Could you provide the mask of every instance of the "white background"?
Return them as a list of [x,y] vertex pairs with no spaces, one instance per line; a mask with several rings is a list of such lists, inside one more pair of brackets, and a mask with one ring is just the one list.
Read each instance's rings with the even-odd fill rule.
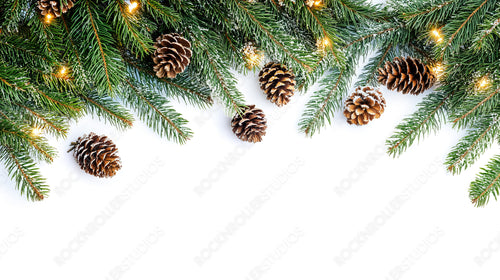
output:
[[[383,90],[388,106],[381,118],[363,127],[349,126],[339,110],[332,124],[310,140],[298,132],[297,123],[311,92],[295,96],[288,106],[279,109],[268,101],[258,87],[256,73],[240,77],[239,86],[249,104],[256,104],[267,113],[268,129],[263,142],[253,145],[239,141],[231,132],[230,119],[218,105],[205,112],[176,102],[175,107],[188,119],[195,134],[194,139],[181,146],[160,138],[140,122],[135,123],[134,128],[123,132],[88,117],[73,125],[68,139],[51,141],[61,153],[52,165],[42,165],[42,170],[52,188],[51,195],[44,202],[30,203],[20,196],[4,173],[1,177],[0,198],[0,279],[283,279],[497,279],[500,256],[500,202],[491,201],[486,208],[474,208],[468,197],[468,185],[478,171],[499,148],[494,147],[482,160],[458,176],[447,174],[443,163],[447,153],[462,134],[448,127],[411,148],[399,158],[393,159],[385,154],[384,142],[402,118],[413,112],[421,98]],[[65,152],[72,140],[91,131],[110,136],[118,146],[123,163],[123,169],[113,179],[97,179],[82,172],[71,155]]]

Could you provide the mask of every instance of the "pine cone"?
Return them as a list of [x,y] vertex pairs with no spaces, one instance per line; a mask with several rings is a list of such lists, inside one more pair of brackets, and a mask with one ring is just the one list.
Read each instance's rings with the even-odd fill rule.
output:
[[175,33],[168,34],[165,34],[158,37],[154,46],[156,50],[153,55],[153,60],[155,64],[154,69],[158,78],[162,78],[166,76],[169,78],[175,78],[177,74],[182,73],[190,62],[190,59],[192,55],[191,47],[191,43],[179,34]]
[[267,122],[265,118],[265,115],[261,109],[255,108],[255,105],[250,105],[245,108],[243,115],[236,114],[233,118],[231,123],[233,132],[240,140],[254,143],[262,141],[262,137],[266,134]]
[[369,87],[363,87],[365,88],[358,87],[352,95],[345,101],[345,105],[344,114],[349,124],[364,125],[375,118],[379,118],[384,111],[386,104],[385,100],[380,91],[376,89]]
[[427,65],[425,65],[418,59],[409,57],[405,58],[401,57],[397,57],[391,62],[387,61],[384,67],[378,69],[379,76],[378,79],[379,83],[386,85],[389,90],[395,89],[399,92],[402,91],[404,95],[408,93],[417,95],[423,92],[433,86],[436,80],[436,76]]
[[68,152],[73,151],[74,156],[81,168],[83,170],[87,173],[99,177],[113,177],[120,168],[121,170],[121,163],[120,158],[117,154],[118,150],[113,142],[106,136],[99,136],[94,133],[91,133],[87,136],[79,137],[76,142],[71,143],[72,148]]
[[67,0],[67,4],[60,4],[60,0],[39,0],[38,3],[38,7],[41,11],[41,14],[44,15],[51,14],[52,16],[59,17],[61,16],[61,12],[65,13],[70,9],[72,8],[74,4],[72,0]]
[[274,103],[278,106],[286,105],[289,101],[290,97],[294,95],[295,87],[296,83],[294,74],[290,71],[289,71],[285,65],[271,62],[266,64],[259,74],[259,80],[261,87],[264,91],[267,96],[267,99]]

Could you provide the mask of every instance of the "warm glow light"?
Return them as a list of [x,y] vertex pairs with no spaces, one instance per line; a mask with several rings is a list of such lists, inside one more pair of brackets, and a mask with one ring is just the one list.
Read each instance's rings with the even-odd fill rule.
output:
[[34,137],[39,137],[43,132],[42,128],[38,127],[34,127],[31,131],[31,135]]
[[130,2],[130,4],[128,6],[129,12],[131,13],[135,11],[138,7],[139,6],[138,2],[132,1],[134,2]]
[[444,71],[444,68],[442,64],[440,63],[438,63],[434,65],[431,70],[432,70],[432,71],[437,77],[438,79]]
[[325,37],[322,41],[323,42],[321,42],[324,47],[326,47],[330,45],[330,41],[329,39]]
[[317,8],[323,5],[322,0],[307,0],[306,3],[306,5],[312,8]]
[[59,73],[61,74],[59,75],[65,75],[67,71],[67,68],[64,66],[62,66]]
[[432,31],[431,29],[431,34],[434,38],[437,43],[439,43],[443,41],[443,37],[439,30],[437,29],[433,29]]
[[50,14],[48,14],[45,16],[47,24],[48,23],[52,22],[51,21],[53,16],[51,15],[53,14],[48,13]]
[[251,69],[254,67],[259,65],[263,59],[263,55],[259,53],[253,53],[247,55],[247,66],[250,70]]
[[478,80],[477,85],[478,88],[481,89],[485,89],[489,87],[490,83],[489,79],[485,76]]
[[331,45],[331,41],[326,37],[318,39],[316,43],[316,47],[317,47],[319,52],[325,52],[326,48],[330,46]]

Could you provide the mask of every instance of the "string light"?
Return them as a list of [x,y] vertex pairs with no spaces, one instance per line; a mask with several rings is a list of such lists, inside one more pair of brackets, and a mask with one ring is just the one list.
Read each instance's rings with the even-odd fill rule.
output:
[[321,6],[322,6],[322,0],[307,0],[306,3],[306,5],[312,8],[317,8]]
[[325,37],[317,40],[316,44],[318,51],[322,53],[331,45],[331,41],[326,37]]
[[51,15],[50,13],[46,15],[45,18],[47,23],[50,23],[53,17],[52,14]]
[[134,1],[133,1],[129,3],[128,8],[129,12],[132,13],[137,9],[139,5],[138,2]]
[[477,83],[477,88],[481,90],[487,89],[490,85],[490,81],[487,76],[483,76],[485,77],[480,78]]
[[39,127],[33,127],[31,131],[32,138],[33,137],[37,137],[41,136],[42,132],[43,134],[43,129]]
[[444,71],[444,68],[442,64],[440,63],[438,63],[434,65],[431,69],[434,74],[435,74],[438,79],[439,79]]
[[64,66],[62,66],[59,72],[60,75],[65,75],[67,72],[67,68]]
[[257,66],[261,65],[261,64],[264,59],[264,53],[257,48],[253,42],[247,42],[244,47],[242,52],[245,56],[246,66],[248,69],[252,69]]
[[431,34],[434,38],[437,43],[439,43],[443,41],[443,37],[439,29],[433,29],[432,31],[431,29]]

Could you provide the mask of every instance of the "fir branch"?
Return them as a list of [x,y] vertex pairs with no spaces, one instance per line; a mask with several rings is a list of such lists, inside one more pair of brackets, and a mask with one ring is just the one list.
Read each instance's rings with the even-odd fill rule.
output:
[[26,106],[22,104],[18,103],[17,106],[23,108],[30,114],[35,117],[36,120],[40,121],[43,125],[37,125],[35,126],[43,128],[48,132],[52,133],[52,135],[59,137],[65,137],[68,131],[68,127],[66,122],[60,121],[62,119],[49,116],[45,116],[41,113],[36,111],[36,109]]
[[357,43],[362,42],[370,38],[376,37],[380,35],[394,31],[398,29],[398,27],[390,27],[383,30],[368,34],[354,40],[350,42],[344,46],[344,49],[346,49]]
[[157,21],[162,21],[164,23],[173,27],[177,27],[180,19],[180,14],[170,7],[163,5],[159,2],[154,0],[141,0],[141,3],[147,13],[148,13]]
[[80,97],[86,104],[85,108],[86,112],[96,116],[100,119],[104,120],[118,128],[125,129],[132,127],[133,123],[133,116],[122,106],[120,104],[109,97],[105,96],[101,96],[94,93],[85,95],[81,93]]
[[469,197],[474,205],[477,207],[481,207],[486,205],[489,201],[492,195],[496,201],[500,191],[500,156],[497,155],[487,164],[485,168],[482,168],[482,171],[470,185],[469,192]]
[[225,108],[228,115],[241,114],[245,105],[245,101],[243,96],[236,86],[236,80],[234,76],[218,58],[221,57],[219,56],[221,37],[212,32],[208,32],[197,29],[194,28],[190,30],[190,39],[194,42],[193,47],[194,50],[191,64],[207,77],[207,83],[210,87],[214,95],[221,101]]
[[[462,114],[454,119],[453,121],[456,125],[457,124],[470,116],[476,116],[479,114],[484,113],[484,110],[479,110],[484,104],[488,102],[499,93],[500,93],[500,87],[498,90],[494,91],[490,94],[485,97],[471,109]],[[475,97],[471,98],[473,100],[478,99],[474,96]],[[467,105],[463,107],[467,108]],[[474,103],[475,103],[475,101],[471,101]],[[488,110],[489,108],[485,109]],[[467,102],[470,103],[472,103],[471,102]]]
[[17,188],[20,190],[21,195],[26,195],[28,200],[35,201],[43,200],[48,195],[48,187],[45,181],[45,179],[41,177],[38,167],[37,169],[33,160],[27,155],[21,152],[17,152],[7,147],[0,147],[0,158],[6,165],[7,169],[16,183]]
[[491,117],[483,117],[481,120],[477,120],[474,128],[469,130],[467,135],[461,139],[459,143],[455,146],[449,154],[446,161],[447,169],[455,175],[465,169],[476,161],[482,153],[491,146],[499,132],[497,121]]
[[[446,32],[455,30],[454,31],[443,48],[442,48],[440,57],[443,58],[448,55],[453,51],[456,51],[462,45],[467,41],[477,28],[477,24],[473,24],[482,18],[486,12],[494,6],[494,1],[488,0],[484,0],[480,5],[476,7],[473,3],[467,5],[463,12],[459,14],[456,19],[453,20],[444,27],[445,31]],[[463,19],[466,14],[467,18]],[[485,6],[489,1],[489,5]],[[460,24],[458,27],[455,25]]]
[[190,129],[186,127],[187,121],[184,119],[172,108],[168,106],[168,101],[164,98],[153,93],[147,91],[131,81],[127,79],[125,90],[128,94],[124,100],[127,104],[129,106],[135,109],[140,119],[144,121],[149,126],[161,136],[165,136],[168,140],[173,140],[179,143],[183,144],[192,137],[192,133]]
[[125,72],[125,68],[120,55],[116,47],[116,41],[113,37],[111,28],[108,23],[104,21],[105,18],[97,5],[89,0],[83,0],[76,3],[74,8],[75,12],[71,28],[71,36],[77,40],[80,51],[85,57],[83,65],[92,78],[95,85],[100,92],[114,93],[114,87],[120,84]]
[[397,131],[394,135],[389,138],[386,143],[388,147],[388,154],[395,156],[399,155],[410,146],[412,145],[414,141],[422,138],[424,134],[426,134],[433,130],[437,130],[440,128],[440,124],[444,121],[445,108],[446,102],[451,95],[451,93],[436,92],[430,95],[429,95],[418,105],[419,109],[409,117],[405,118],[402,123],[396,127]]
[[367,20],[379,22],[385,21],[386,19],[381,11],[381,9],[376,6],[374,6],[363,0],[354,1],[348,0],[325,0],[326,5],[334,10],[334,14],[335,14],[339,17],[339,21],[344,22],[344,24],[352,23],[356,23],[358,24]]
[[257,40],[266,50],[269,54],[275,57],[279,60],[286,59],[286,63],[298,73],[301,68],[306,72],[310,71],[314,63],[317,58],[311,56],[302,46],[292,39],[290,35],[283,32],[282,27],[279,20],[271,21],[269,19],[274,18],[274,15],[268,12],[265,6],[259,3],[254,3],[250,4],[242,0],[230,0],[225,2],[231,11],[246,22],[241,27],[246,29],[246,33],[256,35]]
[[12,148],[15,151],[25,151],[29,156],[34,158],[38,160],[43,160],[47,162],[52,162],[56,154],[55,150],[50,146],[47,143],[46,139],[42,137],[36,137],[32,136],[21,130],[23,125],[7,120],[0,120],[0,145]]
[[326,121],[331,125],[331,120],[335,111],[336,110],[342,107],[342,101],[347,92],[347,89],[354,71],[352,57],[350,57],[344,67],[340,69],[334,69],[334,71],[330,71],[323,79],[321,83],[321,89],[315,92],[306,105],[306,108],[299,122],[299,130],[309,136],[313,135],[320,130],[321,127],[325,125]]
[[146,18],[142,18],[134,14],[132,14],[126,11],[127,8],[122,0],[114,0],[109,4],[107,9],[109,10],[108,15],[113,15],[113,19],[112,22],[117,36],[122,44],[128,47],[130,51],[142,57],[148,54],[150,54],[153,49],[153,42],[148,31],[155,27]]
[[214,103],[210,95],[211,91],[207,87],[204,82],[199,80],[192,71],[188,69],[174,80],[166,78],[158,78],[152,70],[150,70],[151,66],[148,68],[131,59],[130,57],[124,56],[124,60],[129,64],[128,72],[135,80],[148,87],[150,91],[155,91],[169,98],[175,98],[190,104],[199,106],[201,108],[205,108]]

